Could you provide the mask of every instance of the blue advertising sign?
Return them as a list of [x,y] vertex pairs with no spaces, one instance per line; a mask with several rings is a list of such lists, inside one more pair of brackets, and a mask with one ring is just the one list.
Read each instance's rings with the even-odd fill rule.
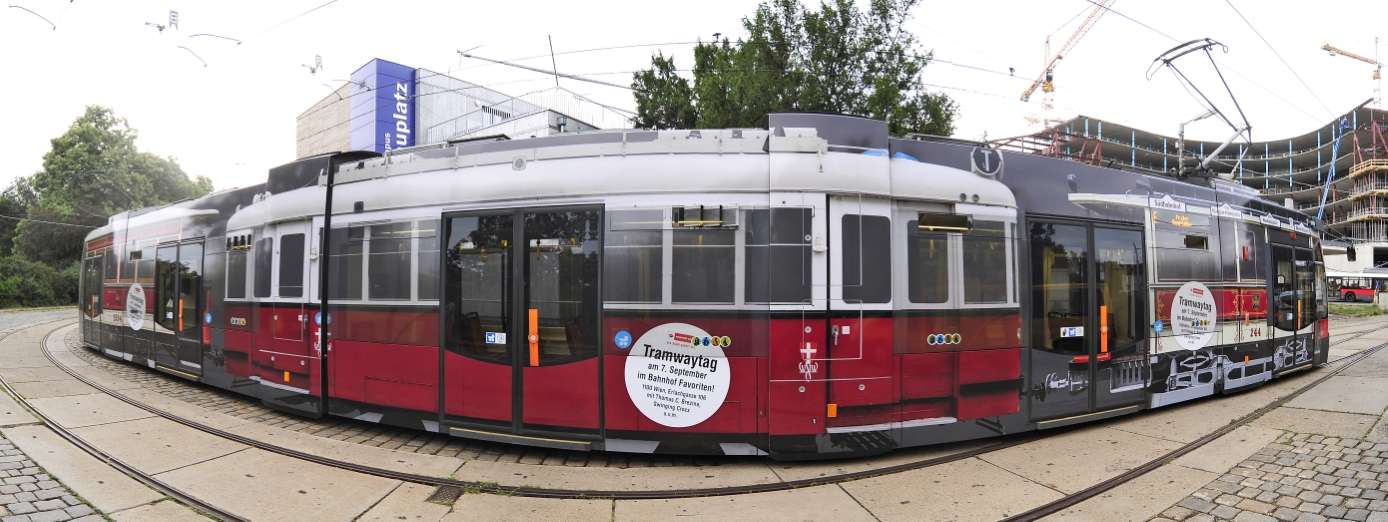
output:
[[356,150],[367,150],[381,152],[414,146],[415,100],[416,69],[380,59],[374,59],[351,74],[352,87],[351,106],[351,149]]

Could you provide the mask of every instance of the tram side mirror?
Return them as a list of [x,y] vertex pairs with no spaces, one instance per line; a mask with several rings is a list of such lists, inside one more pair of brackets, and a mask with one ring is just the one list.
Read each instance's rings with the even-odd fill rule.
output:
[[1356,249],[1352,246],[1346,249],[1346,254],[1348,262],[1353,262],[1357,261]]

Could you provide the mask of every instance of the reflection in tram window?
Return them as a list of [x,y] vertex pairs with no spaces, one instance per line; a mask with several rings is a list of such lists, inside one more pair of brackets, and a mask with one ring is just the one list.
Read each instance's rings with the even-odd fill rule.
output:
[[115,283],[118,276],[118,263],[119,253],[117,249],[109,249],[103,257],[104,273],[104,278],[107,283]]
[[1140,340],[1146,330],[1144,317],[1140,316],[1145,308],[1143,303],[1146,292],[1144,281],[1145,268],[1143,260],[1142,234],[1136,231],[1095,228],[1096,267],[1098,283],[1097,304],[1106,316],[1100,318],[1101,326],[1106,325],[1108,329],[1108,349],[1117,352]]
[[279,297],[303,297],[303,291],[305,248],[305,234],[300,233],[296,234],[288,234],[281,236],[279,272]]
[[175,322],[180,332],[187,334],[192,334],[198,331],[202,324],[201,274],[202,270],[202,243],[186,243],[179,247],[179,275],[180,281],[178,301],[178,310]]
[[1298,328],[1305,328],[1311,325],[1317,317],[1316,310],[1312,310],[1316,303],[1312,299],[1316,294],[1316,281],[1314,277],[1316,267],[1312,259],[1313,254],[1310,249],[1295,248],[1295,270],[1296,274],[1298,303],[1297,314],[1299,319]]
[[329,268],[330,272],[329,299],[362,300],[363,241],[365,237],[365,229],[361,227],[333,228],[329,238]]
[[232,299],[242,299],[246,297],[246,280],[248,264],[248,256],[249,252],[245,250],[236,250],[227,253],[227,284],[226,297]]
[[509,215],[452,218],[446,243],[445,268],[449,274],[446,291],[445,326],[449,341],[445,348],[465,356],[510,365],[510,342],[486,343],[487,333],[519,332],[510,325],[511,285],[511,256],[514,218]]
[[410,296],[411,223],[408,221],[368,226],[368,300],[408,300]]
[[1262,239],[1263,230],[1259,228],[1255,230],[1247,229],[1239,231],[1239,242],[1238,247],[1240,280],[1244,282],[1267,282],[1267,269],[1265,265],[1268,251],[1268,242]]
[[601,245],[599,213],[595,211],[571,211],[525,214],[525,306],[537,314],[538,325],[533,325],[539,336],[539,357],[530,364],[540,366],[561,364],[596,356],[600,345],[598,327],[601,307],[598,301],[598,251]]
[[886,303],[891,301],[891,276],[890,219],[884,216],[846,214],[842,219],[842,266],[843,301],[867,303]]
[[673,231],[672,270],[672,303],[733,304],[735,296],[735,230],[698,229],[692,230],[679,229]]
[[177,331],[175,316],[178,310],[175,295],[178,276],[177,263],[177,248],[172,246],[158,248],[157,255],[158,262],[157,271],[157,286],[155,294],[155,315],[157,324],[170,331]]
[[438,220],[421,220],[418,225],[418,248],[417,275],[418,300],[438,300],[439,241],[438,236]]
[[660,209],[644,209],[640,210],[616,210],[608,212],[609,232],[605,242],[604,279],[605,289],[604,300],[612,302],[651,303],[662,303],[663,253],[663,231],[664,211]]
[[[271,274],[273,250],[273,238],[266,237],[256,242],[254,253],[254,297],[271,297]],[[162,253],[160,256],[162,261]]]
[[1296,294],[1297,286],[1295,280],[1293,249],[1285,246],[1272,246],[1274,282],[1274,300],[1277,316],[1274,324],[1279,330],[1288,331],[1293,331],[1297,329],[1296,309],[1298,302]]
[[921,231],[918,227],[918,221],[912,220],[907,223],[908,298],[912,303],[946,303],[949,297],[948,238],[946,233]]
[[1007,249],[1004,223],[996,221],[975,221],[972,230],[962,236],[963,245],[964,303],[1002,303],[1007,301]]
[[1085,354],[1086,349],[1082,335],[1063,335],[1063,329],[1087,326],[1088,302],[1086,298],[1085,267],[1088,262],[1086,228],[1079,226],[1032,222],[1030,233],[1033,304],[1032,341],[1035,347],[1065,354]]
[[811,298],[811,230],[812,210],[807,208],[776,208],[749,210],[745,238],[746,245],[745,270],[745,300],[749,303],[803,303]]
[[121,267],[120,281],[123,283],[132,283],[136,276],[136,269],[138,261],[143,253],[132,243],[127,247],[122,247],[122,253],[124,261]]
[[153,245],[146,242],[139,252],[139,258],[136,264],[136,281],[144,283],[153,282],[155,275],[155,250]]

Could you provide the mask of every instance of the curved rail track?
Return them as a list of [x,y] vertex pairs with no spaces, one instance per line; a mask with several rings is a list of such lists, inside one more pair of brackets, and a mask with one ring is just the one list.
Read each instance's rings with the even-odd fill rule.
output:
[[[869,470],[803,480],[712,488],[630,491],[614,490],[579,490],[505,486],[413,474],[340,461],[279,446],[214,428],[155,408],[96,383],[61,363],[48,349],[47,342],[52,330],[41,341],[43,354],[56,366],[80,381],[104,393],[155,415],[206,433],[270,452],[336,468],[374,476],[433,486],[457,488],[458,492],[471,491],[540,498],[575,498],[627,500],[692,498],[782,491],[851,481],[921,469],[961,460],[1021,445],[1068,431],[1064,428],[1002,437],[997,443],[953,454]],[[1280,406],[1300,394],[1338,374],[1350,366],[1388,346],[1386,342],[1331,362],[1343,364],[1325,375],[1199,439],[1098,484],[1007,519],[1013,521],[1035,520],[1061,511],[1143,475],[1214,440]],[[0,380],[1,385],[63,437],[91,454],[162,492],[224,520],[241,520],[180,491],[101,451],[38,412]],[[1332,346],[1379,330],[1375,328],[1361,331],[1350,337],[1336,341]]]

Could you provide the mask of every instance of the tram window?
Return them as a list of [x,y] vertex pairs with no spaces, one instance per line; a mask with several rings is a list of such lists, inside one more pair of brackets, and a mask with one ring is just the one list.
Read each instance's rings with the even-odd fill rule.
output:
[[[1316,294],[1317,318],[1323,319],[1328,317],[1327,290],[1323,263],[1316,263]],[[1321,253],[1317,251],[1318,256]]]
[[1261,282],[1267,279],[1266,269],[1264,265],[1268,246],[1259,233],[1262,230],[1241,230],[1238,236],[1238,245],[1236,253],[1238,257],[1240,280],[1247,282]]
[[254,253],[254,297],[270,297],[272,288],[271,277],[273,246],[273,238],[266,237],[256,242]]
[[1274,269],[1274,306],[1276,314],[1275,325],[1279,330],[1288,331],[1293,331],[1297,329],[1296,309],[1298,300],[1296,295],[1297,287],[1295,282],[1294,259],[1292,248],[1280,246],[1272,246],[1272,257]]
[[464,356],[511,365],[511,345],[503,342],[485,343],[487,333],[517,332],[510,319],[513,294],[511,258],[514,218],[510,213],[501,215],[457,217],[449,219],[444,257],[445,267],[444,314],[445,348]]
[[417,280],[419,300],[438,300],[439,244],[437,228],[439,224],[439,220],[421,220],[418,225],[418,256],[417,267],[418,273]]
[[410,296],[410,286],[411,228],[408,222],[369,226],[368,293],[368,300],[408,300]]
[[602,244],[600,211],[553,211],[524,214],[524,263],[526,274],[521,301],[534,310],[538,337],[537,357],[530,364],[546,365],[561,364],[596,356],[601,345],[599,326],[601,310],[598,292],[599,248]]
[[279,289],[279,297],[303,297],[305,233],[281,235],[280,240]]
[[1219,281],[1221,277],[1215,254],[1208,250],[1173,248],[1156,248],[1158,279],[1162,281]]
[[1297,288],[1297,295],[1299,302],[1297,313],[1299,320],[1299,329],[1304,328],[1312,324],[1317,316],[1316,303],[1313,299],[1316,295],[1317,286],[1315,276],[1315,268],[1312,251],[1298,247],[1295,251],[1295,265]]
[[247,260],[248,252],[244,250],[227,252],[227,270],[228,276],[226,294],[227,298],[234,299],[241,299],[246,297],[246,288]]
[[890,220],[884,216],[846,214],[842,219],[842,297],[845,302],[882,303],[890,302],[891,296],[890,237]]
[[673,230],[672,271],[672,303],[685,303],[733,304],[735,296],[735,230],[702,229],[698,230]]
[[1100,313],[1107,315],[1100,318],[1100,335],[1104,335],[1102,325],[1108,325],[1109,348],[1117,351],[1142,338],[1146,331],[1146,322],[1143,303],[1147,294],[1141,232],[1136,231],[1111,229],[1096,226],[1094,230],[1098,287],[1096,297]]
[[605,247],[604,274],[607,301],[627,302],[660,303],[662,299],[663,253],[663,232],[659,230],[615,230],[609,233]]
[[1089,312],[1086,267],[1089,258],[1086,227],[1081,226],[1032,222],[1030,228],[1031,273],[1033,318],[1031,322],[1033,347],[1064,354],[1086,354],[1084,337],[1064,334],[1069,328],[1089,326],[1086,319]]
[[124,261],[121,268],[121,282],[133,282],[136,276],[136,269],[138,260],[142,257],[142,253],[133,244],[123,250],[123,257]]
[[166,246],[158,249],[157,254],[157,277],[155,296],[155,314],[156,322],[162,327],[172,331],[178,331],[176,313],[180,310],[175,293],[177,283],[179,276],[179,266],[177,256],[177,246]]
[[104,277],[107,282],[114,282],[118,277],[119,252],[115,249],[108,249],[104,256]]
[[604,245],[604,300],[612,302],[649,303],[660,303],[663,299],[663,239],[664,211],[660,209],[638,209],[634,210],[611,210],[607,214],[609,232]]
[[334,228],[329,235],[329,268],[330,272],[329,297],[334,299],[362,300],[362,280],[365,227]]
[[153,281],[155,274],[155,251],[153,245],[144,247],[139,251],[140,255],[136,264],[136,271],[135,276],[137,281]]
[[1007,240],[1003,221],[974,221],[972,230],[962,237],[964,288],[964,303],[1001,303],[1007,301]]
[[811,256],[810,229],[812,221],[812,208],[776,208],[749,211],[745,236],[746,247],[745,268],[745,301],[751,303],[802,303],[811,298]]
[[948,236],[943,233],[925,232],[918,228],[916,221],[907,222],[907,259],[908,281],[908,299],[913,303],[929,304],[947,302],[949,297],[949,287]]

